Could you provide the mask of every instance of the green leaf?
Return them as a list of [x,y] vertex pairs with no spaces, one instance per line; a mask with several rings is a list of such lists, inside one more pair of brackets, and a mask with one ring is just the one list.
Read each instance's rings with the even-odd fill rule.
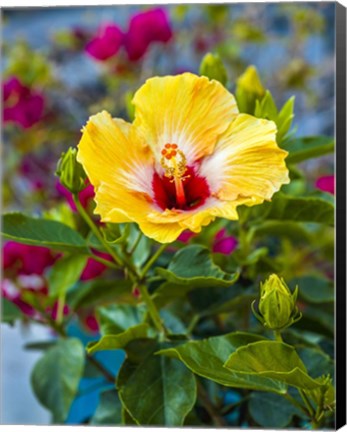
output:
[[317,378],[323,375],[327,375],[334,376],[334,363],[327,354],[316,348],[303,347],[299,347],[297,350],[299,355],[301,359],[305,365],[310,376]]
[[135,339],[146,338],[150,336],[150,327],[147,323],[142,323],[129,328],[126,330],[117,334],[107,334],[98,341],[93,341],[88,343],[87,347],[87,351],[90,355],[98,351],[120,349],[124,348],[130,342]]
[[1,301],[2,303],[2,307],[1,322],[12,324],[23,316],[21,310],[9,300],[3,297],[2,297]]
[[96,279],[91,281],[78,283],[76,286],[67,293],[67,302],[73,309],[77,309],[83,307],[93,306],[117,301],[117,304],[124,303],[130,304],[132,303],[136,303],[136,300],[131,293],[132,282],[129,280],[111,280],[113,281],[98,279]]
[[193,374],[180,362],[175,359],[153,355],[153,351],[158,347],[155,344],[151,343],[149,352],[137,359],[139,361],[131,361],[128,357],[122,366],[117,379],[117,386],[120,399],[123,405],[132,418],[140,425],[182,426],[185,418],[194,406],[196,398],[196,383]]
[[111,305],[107,307],[102,307],[98,308],[97,312],[97,316],[100,327],[100,331],[102,335],[116,334],[124,331],[131,327],[135,326],[141,323],[142,319],[142,316],[138,308],[130,305]]
[[281,221],[272,220],[270,221],[265,221],[257,225],[254,225],[251,229],[252,233],[255,237],[270,236],[283,237],[287,237],[293,240],[302,242],[303,241],[308,241],[312,238],[310,234],[301,223],[288,221],[283,222]]
[[230,355],[236,351],[241,346],[257,341],[264,340],[261,336],[240,332],[236,332],[225,335],[214,337],[198,341],[192,341],[176,347],[160,350],[157,354],[163,355],[179,359],[192,371],[198,375],[216,382],[225,386],[232,387],[253,389],[283,393],[287,392],[285,384],[267,377],[258,377],[257,375],[247,376],[245,374],[227,370],[223,365]]
[[223,272],[213,261],[210,251],[205,247],[198,245],[190,245],[178,251],[173,258],[167,269],[161,268],[157,268],[156,270],[158,274],[168,281],[180,285],[188,285],[191,287],[206,287],[215,286],[228,287],[235,282],[238,276],[236,273],[231,274]]
[[264,392],[253,392],[250,396],[250,400],[248,405],[250,414],[257,424],[265,428],[278,429],[282,429],[289,425],[292,419],[293,415],[301,414],[301,412],[282,396],[276,394]]
[[66,419],[71,405],[77,393],[79,382],[83,372],[84,362],[84,351],[82,343],[77,339],[72,338],[59,340],[55,346],[48,349],[35,365],[31,377],[31,381],[34,393],[42,405],[52,412],[54,423],[63,423]]
[[4,237],[24,244],[41,246],[45,246],[52,249],[69,252],[88,253],[86,242],[80,234],[68,226],[62,223],[56,221],[30,217],[20,213],[8,213],[3,215],[2,226],[2,233]]
[[229,371],[241,374],[250,379],[256,376],[260,378],[265,377],[269,379],[277,380],[295,387],[306,390],[311,390],[321,385],[309,376],[303,363],[293,347],[281,342],[269,341],[258,341],[239,348],[228,358],[224,365]]
[[205,247],[198,245],[192,245],[184,248],[177,252],[170,263],[167,269],[157,267],[156,272],[166,280],[155,292],[153,298],[158,307],[162,307],[179,297],[183,297],[192,290],[196,288],[208,288],[215,287],[228,288],[238,280],[238,273],[226,273],[213,262],[210,251]]
[[52,297],[58,297],[65,294],[67,290],[73,286],[79,279],[87,261],[87,256],[83,255],[69,255],[59,259],[54,265],[50,271],[48,277],[49,295]]
[[290,164],[302,162],[308,159],[319,157],[334,152],[335,144],[333,138],[324,136],[312,136],[310,137],[298,138],[291,140],[286,144],[286,149],[290,152],[286,159],[286,163]]
[[322,223],[333,226],[334,224],[334,205],[321,198],[309,197],[301,197],[299,198],[290,196],[279,192],[274,197],[271,203],[267,203],[263,205],[264,211],[263,216],[270,220],[275,220]]
[[309,276],[304,277],[292,279],[289,283],[290,288],[294,288],[297,284],[299,287],[299,297],[311,303],[319,303],[334,302],[335,298],[334,291],[334,286],[333,282],[321,277]]
[[93,416],[90,422],[91,425],[117,425],[121,424],[122,420],[121,415],[122,407],[116,390],[110,389],[112,390],[106,390],[101,393],[99,403]]
[[265,94],[261,101],[257,100],[256,100],[254,116],[260,118],[266,118],[266,119],[275,121],[277,118],[277,108],[273,98],[270,91],[266,90]]
[[277,127],[278,129],[276,137],[276,140],[280,143],[286,135],[291,127],[294,116],[294,108],[295,98],[293,95],[283,106],[277,117],[276,122]]

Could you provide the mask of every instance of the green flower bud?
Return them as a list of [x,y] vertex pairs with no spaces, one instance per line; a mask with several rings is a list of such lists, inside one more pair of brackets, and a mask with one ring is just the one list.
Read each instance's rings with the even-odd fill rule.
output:
[[208,77],[209,79],[213,79],[218,81],[225,86],[227,82],[227,72],[225,67],[222,61],[219,56],[211,53],[207,53],[204,57],[200,65],[200,71],[199,69],[200,75]]
[[235,94],[238,106],[240,112],[245,113],[252,114],[253,116],[255,110],[256,100],[261,100],[265,94],[265,89],[262,84],[256,68],[251,64],[246,70],[237,80],[237,82]]
[[77,160],[77,149],[70,147],[66,153],[62,153],[57,165],[56,174],[60,179],[61,184],[68,189],[71,193],[77,193],[84,189],[85,185],[86,175],[82,166]]
[[280,279],[276,274],[272,274],[265,282],[260,284],[260,297],[258,307],[259,313],[254,310],[254,303],[252,304],[252,308],[255,315],[262,323],[266,328],[274,330],[280,330],[289,326],[302,317],[296,306],[296,301],[298,290],[298,286],[292,294],[282,277]]

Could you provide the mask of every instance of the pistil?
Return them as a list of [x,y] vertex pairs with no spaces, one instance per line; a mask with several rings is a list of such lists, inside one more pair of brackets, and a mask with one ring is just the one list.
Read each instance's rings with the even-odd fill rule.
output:
[[165,169],[165,176],[169,178],[170,182],[174,182],[175,184],[176,199],[179,207],[182,208],[186,206],[186,200],[183,181],[190,176],[184,176],[185,172],[187,171],[186,158],[183,152],[178,148],[177,144],[170,144],[166,144],[161,152],[162,155],[161,162],[162,167]]

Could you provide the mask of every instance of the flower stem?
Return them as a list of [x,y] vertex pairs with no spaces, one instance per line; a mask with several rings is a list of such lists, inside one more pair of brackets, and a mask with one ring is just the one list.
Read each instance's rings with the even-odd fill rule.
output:
[[314,410],[304,390],[299,389],[299,391],[301,398],[302,398],[309,413],[314,422],[314,414],[315,416]]
[[287,393],[282,395],[291,403],[300,410],[306,415],[309,416],[309,414],[305,407],[300,404],[295,398],[290,395],[290,394]]
[[130,254],[128,255],[132,255],[137,248],[143,236],[142,232],[140,230],[137,238],[134,244],[131,249],[128,253]]
[[140,279],[143,279],[146,275],[148,271],[154,263],[164,251],[168,245],[169,244],[162,244],[154,254],[147,262],[143,268],[142,271],[140,275]]
[[92,253],[90,254],[90,258],[91,258],[96,261],[101,263],[108,267],[119,270],[119,267],[117,266],[112,262],[96,255]]
[[56,321],[58,325],[62,325],[61,324],[63,320],[64,313],[65,299],[65,293],[63,293],[63,294],[59,296],[57,306]]
[[99,230],[91,219],[90,217],[81,204],[79,200],[77,195],[73,195],[74,202],[78,211],[89,227],[94,234],[107,251],[110,254],[117,265],[122,268],[123,267],[123,263],[114,251],[108,244],[103,237]]
[[274,334],[275,338],[276,341],[283,342],[282,335],[281,337],[281,332],[278,330],[274,330]]
[[208,413],[214,425],[218,427],[225,427],[226,423],[222,416],[219,413],[217,409],[212,403],[210,400],[207,392],[199,380],[197,378],[197,389],[198,397],[201,403],[204,407]]
[[147,307],[148,311],[149,314],[155,326],[159,332],[160,333],[165,335],[167,332],[162,322],[161,318],[157,309],[151,297],[148,292],[147,288],[144,284],[140,283],[136,285],[139,289],[141,296]]

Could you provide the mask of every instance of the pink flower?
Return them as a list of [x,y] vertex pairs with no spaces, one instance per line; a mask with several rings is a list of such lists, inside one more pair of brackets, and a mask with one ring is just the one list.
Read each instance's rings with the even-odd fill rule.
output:
[[93,315],[88,315],[85,319],[84,323],[88,330],[89,330],[93,333],[97,333],[99,330],[99,325],[96,319],[95,315],[91,314]]
[[47,267],[52,266],[58,256],[55,255],[47,248],[39,246],[24,245],[13,241],[8,241],[3,247],[3,267],[5,271],[10,270],[17,275],[42,275]]
[[317,179],[315,186],[319,189],[325,192],[327,192],[331,194],[335,194],[335,177],[334,175],[330,175],[328,176],[323,176]]
[[90,56],[98,60],[103,61],[108,59],[115,55],[119,50],[122,44],[123,38],[123,33],[115,24],[109,23],[100,26],[95,37],[86,45],[85,50]]
[[213,252],[218,253],[220,253],[226,255],[230,255],[236,248],[238,244],[238,242],[236,238],[232,236],[228,236],[226,231],[227,230],[223,228],[216,234],[213,245]]
[[[88,208],[90,201],[94,198],[95,194],[94,191],[94,187],[90,184],[89,184],[78,194],[79,200],[80,202],[85,209]],[[74,202],[73,197],[70,191],[69,191],[58,181],[56,184],[56,189],[60,195],[64,196],[66,199],[72,211],[77,212],[76,206]]]
[[[81,282],[82,281],[87,281],[95,278],[101,275],[107,268],[107,266],[97,261],[92,258],[88,258],[87,263],[80,277]],[[99,252],[94,251],[95,254],[107,260],[112,261],[112,258],[107,254]]]
[[36,92],[25,86],[15,77],[10,77],[3,85],[3,119],[4,123],[13,122],[24,128],[29,128],[39,121],[40,121],[43,115],[45,101],[43,97],[39,92]]
[[172,38],[172,32],[166,13],[161,7],[136,14],[131,18],[128,31],[125,36],[124,43],[129,60],[134,61],[138,60],[143,57],[151,43],[156,42],[161,42],[166,43]]
[[192,237],[196,236],[196,234],[188,230],[186,230],[181,233],[177,239],[179,241],[183,243],[188,243]]
[[46,281],[43,275],[44,271],[54,263],[58,256],[53,254],[48,248],[21,244],[13,241],[8,241],[3,247],[3,267],[5,276],[1,284],[1,291],[3,296],[14,303],[23,313],[29,316],[38,318],[39,314],[34,307],[27,303],[23,298],[23,291],[29,291],[34,292],[41,296],[46,296],[48,291]]

